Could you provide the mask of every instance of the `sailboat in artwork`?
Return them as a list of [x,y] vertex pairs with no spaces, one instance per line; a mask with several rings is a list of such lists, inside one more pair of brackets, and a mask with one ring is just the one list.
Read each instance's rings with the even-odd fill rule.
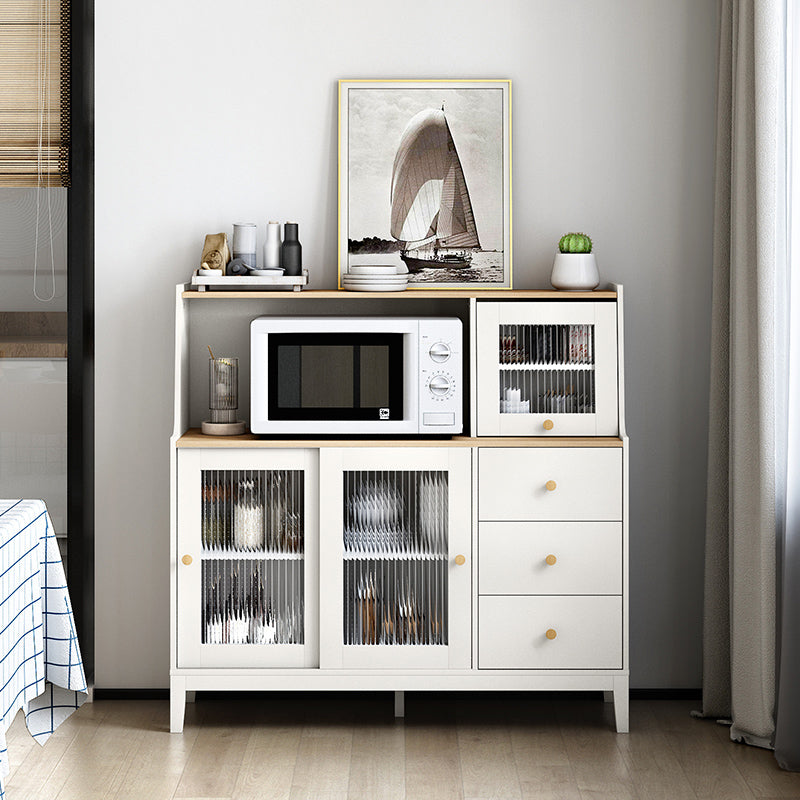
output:
[[473,249],[481,249],[468,189],[456,147],[443,108],[422,110],[411,119],[403,133],[394,161],[391,189],[391,234],[401,245],[400,256],[411,273],[426,268],[465,268],[471,264]]

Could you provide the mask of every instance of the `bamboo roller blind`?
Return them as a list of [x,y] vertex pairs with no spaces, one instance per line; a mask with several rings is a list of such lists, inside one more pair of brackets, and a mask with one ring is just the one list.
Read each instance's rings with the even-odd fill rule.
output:
[[70,85],[69,22],[69,0],[0,0],[0,187],[69,186]]

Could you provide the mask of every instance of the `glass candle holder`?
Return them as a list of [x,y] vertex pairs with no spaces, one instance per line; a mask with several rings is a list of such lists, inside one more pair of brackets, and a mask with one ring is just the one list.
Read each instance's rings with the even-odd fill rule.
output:
[[210,419],[211,423],[237,423],[238,403],[238,358],[232,357],[209,358],[209,399]]

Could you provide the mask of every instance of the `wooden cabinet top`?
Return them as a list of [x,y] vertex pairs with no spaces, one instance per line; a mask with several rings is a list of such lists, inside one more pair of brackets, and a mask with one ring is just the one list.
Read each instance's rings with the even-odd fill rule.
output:
[[182,295],[184,299],[200,300],[227,299],[270,299],[275,300],[336,299],[358,300],[369,299],[455,299],[466,300],[472,298],[484,300],[580,300],[584,299],[599,300],[616,300],[618,292],[611,290],[589,291],[528,290],[487,290],[483,289],[475,290],[463,289],[459,290],[437,289],[410,289],[400,292],[358,292],[342,290],[265,291],[242,290],[204,291],[183,290]]
[[205,435],[197,428],[191,428],[175,442],[178,448],[306,448],[333,447],[341,448],[364,447],[525,447],[529,448],[544,447],[567,448],[571,447],[616,448],[624,446],[620,437],[479,437],[457,436],[450,438],[345,438],[270,438],[247,434],[236,436],[215,436]]

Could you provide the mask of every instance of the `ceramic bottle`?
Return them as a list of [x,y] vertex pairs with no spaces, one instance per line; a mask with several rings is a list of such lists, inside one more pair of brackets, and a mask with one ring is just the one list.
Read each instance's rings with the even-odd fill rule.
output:
[[284,238],[282,246],[282,265],[285,270],[285,275],[290,276],[300,276],[302,272],[302,250],[301,245],[298,239],[298,223],[286,222],[284,226]]
[[266,238],[263,249],[263,265],[264,269],[281,267],[281,246],[280,223],[271,221],[267,223]]

